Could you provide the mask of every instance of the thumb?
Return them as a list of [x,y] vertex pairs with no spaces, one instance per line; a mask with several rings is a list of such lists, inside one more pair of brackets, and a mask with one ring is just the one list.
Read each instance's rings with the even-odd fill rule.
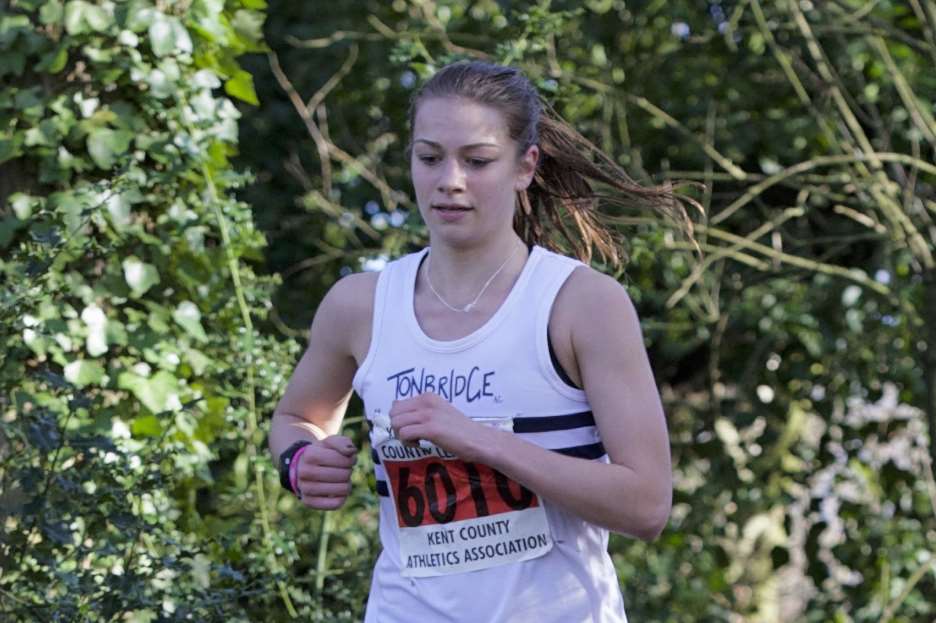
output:
[[345,436],[339,435],[333,435],[321,440],[324,446],[337,451],[347,456],[351,456],[357,453],[357,449],[351,439]]

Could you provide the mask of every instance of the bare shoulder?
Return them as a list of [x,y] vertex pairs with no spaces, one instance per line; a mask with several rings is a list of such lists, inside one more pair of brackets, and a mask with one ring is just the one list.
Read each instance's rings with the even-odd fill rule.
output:
[[317,309],[311,330],[311,339],[337,340],[341,343],[335,345],[352,355],[360,363],[369,346],[376,288],[379,272],[361,272],[347,275],[335,283],[328,291]]
[[639,331],[639,322],[636,310],[626,289],[613,278],[587,266],[582,266],[575,269],[560,289],[555,302],[552,317],[558,327],[571,333],[591,333],[636,326]]
[[378,272],[361,272],[350,274],[340,279],[331,287],[322,301],[319,310],[323,308],[343,314],[353,314],[372,310],[377,281],[379,276]]

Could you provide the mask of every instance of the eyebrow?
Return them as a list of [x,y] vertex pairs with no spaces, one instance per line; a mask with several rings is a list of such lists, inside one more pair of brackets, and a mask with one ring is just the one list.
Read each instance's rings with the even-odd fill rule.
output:
[[[469,149],[479,147],[501,147],[498,144],[489,142],[480,142],[462,146],[460,149]],[[442,145],[436,142],[422,138],[416,138],[413,143],[424,143],[435,148],[441,149]]]

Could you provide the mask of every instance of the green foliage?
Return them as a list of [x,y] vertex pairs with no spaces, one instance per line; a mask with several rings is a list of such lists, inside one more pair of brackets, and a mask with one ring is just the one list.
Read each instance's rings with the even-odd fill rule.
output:
[[[316,8],[314,24],[298,5],[272,12],[271,40],[284,76],[258,63],[253,74],[271,100],[244,121],[244,159],[271,183],[245,192],[273,244],[267,257],[291,284],[278,292],[274,305],[289,326],[306,326],[320,294],[342,272],[374,265],[422,243],[424,234],[408,203],[391,192],[409,189],[405,156],[407,101],[418,81],[452,59],[483,56],[520,65],[564,116],[641,181],[699,180],[708,188],[695,194],[709,215],[696,229],[703,259],[645,215],[620,215],[632,262],[619,274],[638,306],[669,417],[676,476],[675,505],[669,529],[652,545],[613,537],[612,548],[631,618],[650,621],[750,620],[864,621],[933,619],[935,502],[924,410],[932,411],[924,352],[936,352],[924,284],[932,272],[933,154],[934,26],[922,3],[666,2],[536,2],[509,11],[506,3],[438,1]],[[288,86],[321,109],[298,111],[282,92]],[[331,542],[332,565],[360,554]],[[340,515],[362,516],[367,509],[353,505]],[[325,146],[309,129],[311,123],[325,136]],[[282,198],[270,207],[270,191]]]
[[[284,620],[293,615],[321,621],[359,621],[379,543],[369,451],[360,454],[351,498],[339,513],[312,513],[281,492],[267,457],[261,420],[279,398],[320,295],[344,272],[371,268],[424,242],[425,234],[408,191],[407,101],[419,80],[452,59],[485,55],[520,65],[559,111],[642,182],[697,179],[708,188],[695,194],[709,215],[696,229],[703,260],[647,215],[618,214],[632,263],[619,274],[639,309],[669,418],[676,474],[672,522],[651,545],[614,536],[611,548],[632,620],[912,621],[933,619],[936,498],[922,409],[935,410],[936,337],[930,324],[933,188],[934,24],[923,3],[537,1],[512,11],[503,2],[278,3],[268,11],[264,0],[170,2],[19,0],[0,15],[0,330],[5,348],[0,355],[0,617],[4,620]],[[365,443],[358,406],[352,406],[345,432]],[[263,30],[279,64],[264,58]]]
[[229,159],[237,150],[239,110],[218,89],[249,103],[257,96],[236,59],[246,52],[261,51],[262,3],[199,1],[192,3],[50,1],[14,3],[1,19],[0,162],[2,169],[2,316],[0,473],[4,535],[0,550],[0,616],[5,620],[244,620],[269,607],[286,608],[280,589],[282,544],[270,531],[269,513],[280,496],[265,453],[257,414],[269,412],[283,387],[298,345],[262,335],[252,322],[265,322],[274,279],[256,275],[250,263],[261,257],[265,238],[253,227],[250,209],[232,196],[250,178],[231,169]]

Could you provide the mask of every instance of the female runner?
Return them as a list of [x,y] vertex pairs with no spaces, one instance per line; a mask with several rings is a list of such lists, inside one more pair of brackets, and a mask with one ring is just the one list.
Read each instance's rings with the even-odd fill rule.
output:
[[609,530],[650,541],[662,532],[671,508],[671,467],[667,427],[633,304],[619,282],[551,249],[569,249],[586,262],[594,248],[610,263],[619,260],[613,237],[597,220],[594,181],[611,189],[610,201],[648,206],[671,216],[684,214],[679,198],[664,188],[643,188],[543,105],[533,85],[517,69],[480,62],[459,62],[443,68],[415,94],[411,108],[410,172],[419,209],[429,231],[430,247],[389,263],[382,272],[353,274],[335,283],[316,311],[308,346],[273,416],[269,448],[280,464],[283,483],[311,509],[334,510],[346,501],[357,450],[349,438],[337,435],[352,388],[362,398],[370,431],[380,504],[381,553],[374,569],[365,621],[382,623],[444,621],[626,622],[619,582],[607,551]]

